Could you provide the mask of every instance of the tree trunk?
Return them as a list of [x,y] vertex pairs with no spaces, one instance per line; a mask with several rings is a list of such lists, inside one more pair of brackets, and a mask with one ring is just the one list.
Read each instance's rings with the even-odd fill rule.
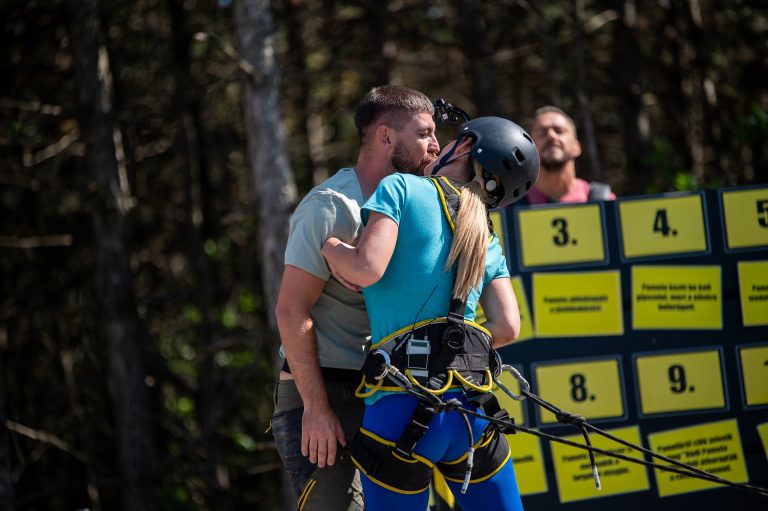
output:
[[185,192],[189,246],[189,257],[195,278],[196,297],[202,320],[196,332],[200,345],[200,352],[205,354],[198,370],[198,391],[196,397],[196,410],[200,426],[201,442],[204,449],[203,473],[211,492],[209,506],[219,511],[227,511],[232,509],[230,480],[228,467],[222,462],[216,432],[222,409],[228,407],[224,402],[230,394],[219,387],[220,376],[215,361],[211,277],[204,249],[204,243],[210,233],[211,215],[210,199],[213,195],[210,183],[208,162],[205,155],[199,95],[194,87],[190,64],[189,52],[192,36],[188,23],[183,0],[168,0],[171,28],[175,78],[174,111],[181,124],[178,146],[183,149],[185,176]]
[[469,74],[473,77],[472,82],[472,91],[473,101],[477,107],[478,115],[499,115],[500,107],[496,77],[496,73],[493,62],[493,50],[487,40],[486,31],[479,13],[476,0],[461,0],[458,5],[459,13],[459,31],[462,43],[462,48],[467,59],[467,66],[470,70]]
[[617,99],[620,106],[618,110],[622,119],[624,144],[626,156],[626,174],[630,176],[635,193],[644,193],[656,179],[658,169],[649,167],[646,162],[649,152],[649,120],[642,103],[642,92],[638,70],[642,57],[636,34],[636,13],[635,0],[626,0],[619,10],[620,16],[616,22],[613,64]]
[[[277,324],[274,312],[283,271],[284,253],[287,240],[289,219],[297,200],[296,186],[285,149],[285,136],[282,122],[279,98],[277,64],[274,57],[273,22],[268,0],[241,0],[235,3],[235,22],[243,58],[255,68],[259,75],[258,80],[248,76],[245,81],[244,107],[248,137],[249,162],[252,174],[257,215],[259,256],[262,285],[266,305],[269,331],[266,339],[276,339],[269,345],[271,358],[278,371],[277,338]],[[283,470],[282,479],[282,492],[287,510],[295,506],[295,500],[287,475]]]
[[282,122],[278,86],[278,76],[273,37],[273,20],[268,0],[242,0],[235,3],[235,18],[242,57],[255,68],[259,75],[258,81],[248,77],[245,82],[245,112],[248,137],[248,155],[253,178],[259,230],[259,255],[263,288],[269,312],[269,327],[276,332],[274,309],[281,279],[284,254],[288,231],[288,221],[297,199],[296,187],[285,149],[285,136]]
[[10,454],[8,430],[5,426],[6,422],[3,377],[2,358],[0,358],[0,511],[14,511],[15,507],[15,502],[12,482]]
[[583,17],[584,5],[583,0],[573,0],[573,18],[575,38],[578,81],[577,97],[584,128],[584,133],[581,138],[586,147],[591,168],[590,177],[595,180],[602,180],[602,167],[598,151],[590,98],[587,73],[586,52],[584,40]]
[[93,227],[96,298],[100,306],[99,319],[105,346],[107,387],[112,400],[117,436],[119,466],[122,480],[122,508],[127,511],[150,511],[157,508],[157,500],[152,488],[156,456],[152,415],[145,379],[146,374],[142,349],[147,333],[137,313],[132,287],[127,240],[126,214],[130,208],[131,200],[121,154],[120,136],[113,108],[112,82],[95,0],[67,0],[70,22],[70,33],[78,82],[78,100],[80,128],[86,142],[86,164],[94,183]]
[[[312,121],[320,116],[316,113],[312,113],[312,106],[309,95],[310,81],[305,62],[307,51],[303,30],[301,11],[307,7],[294,1],[281,2],[283,10],[282,17],[284,21],[288,45],[290,49],[287,53],[283,69],[289,67],[291,76],[290,81],[294,102],[298,105],[293,115],[296,126],[294,147],[298,146],[305,148],[302,152],[303,161],[294,159],[293,164],[297,170],[295,177],[299,190],[309,191],[315,183],[315,173],[327,175],[323,150],[322,130],[312,130]],[[320,138],[319,142],[312,143],[313,139],[318,139],[318,134]],[[286,88],[284,85],[282,89],[285,95]]]

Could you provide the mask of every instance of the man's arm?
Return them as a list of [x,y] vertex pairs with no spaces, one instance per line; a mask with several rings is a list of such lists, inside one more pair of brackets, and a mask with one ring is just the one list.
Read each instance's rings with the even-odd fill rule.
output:
[[302,423],[302,453],[320,468],[334,464],[337,450],[337,441],[346,446],[346,441],[340,421],[330,407],[325,384],[320,369],[314,323],[310,310],[320,296],[326,282],[319,278],[292,265],[286,264],[277,302],[276,314],[280,336],[289,366],[304,404]]

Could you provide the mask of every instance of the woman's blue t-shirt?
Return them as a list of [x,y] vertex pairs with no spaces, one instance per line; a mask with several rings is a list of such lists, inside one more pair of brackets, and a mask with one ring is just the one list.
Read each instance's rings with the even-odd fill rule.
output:
[[[399,226],[397,242],[390,262],[383,276],[379,281],[363,290],[371,326],[371,339],[373,343],[399,329],[423,320],[446,316],[449,310],[454,279],[454,271],[446,272],[444,268],[451,246],[453,235],[443,211],[439,196],[434,184],[428,178],[407,174],[394,174],[383,179],[373,194],[364,205],[361,212],[364,224],[372,212],[377,212],[392,218]],[[471,290],[467,299],[465,319],[474,320],[477,303],[483,287],[496,278],[509,277],[508,267],[495,234],[489,245],[485,260],[485,271],[481,286]]]

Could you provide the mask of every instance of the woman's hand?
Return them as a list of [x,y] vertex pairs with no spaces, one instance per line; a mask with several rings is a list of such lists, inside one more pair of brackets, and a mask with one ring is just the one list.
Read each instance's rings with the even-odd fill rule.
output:
[[337,260],[339,250],[354,249],[354,247],[343,242],[337,238],[331,236],[324,244],[322,250],[322,254],[326,260],[332,275],[344,286],[353,291],[357,292],[361,291],[362,287],[347,280],[342,274],[337,264],[334,264]]
[[326,260],[333,276],[346,287],[358,291],[364,287],[371,286],[380,280],[384,274],[394,251],[398,233],[398,225],[393,219],[378,212],[372,212],[367,224],[355,247],[334,237],[327,239],[322,248],[322,254]]

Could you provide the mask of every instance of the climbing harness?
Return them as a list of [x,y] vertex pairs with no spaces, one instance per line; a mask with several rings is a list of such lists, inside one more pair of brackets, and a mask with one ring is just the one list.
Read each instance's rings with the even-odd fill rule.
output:
[[[492,339],[490,332],[478,324],[463,318],[467,301],[453,298],[447,316],[422,321],[404,327],[373,344],[362,368],[363,378],[356,392],[356,396],[364,398],[372,395],[378,391],[402,391],[398,386],[384,386],[383,363],[399,368],[411,383],[427,392],[440,395],[452,388],[462,388],[479,392],[489,392],[493,386],[492,374],[499,360],[491,349]],[[452,231],[455,231],[455,220],[461,194],[448,179],[442,176],[437,178],[430,178],[438,193],[444,215]],[[493,229],[489,224],[489,237]]]
[[[420,400],[402,434],[396,442],[387,441],[364,429],[357,435],[352,458],[356,465],[371,479],[381,486],[400,493],[417,493],[426,489],[431,479],[433,463],[413,453],[415,446],[425,435],[430,421],[437,412],[446,411],[446,406],[461,407],[459,399],[442,400],[438,397],[451,390],[461,390],[488,413],[508,419],[506,412],[502,412],[491,392],[494,386],[493,374],[498,371],[501,359],[492,348],[491,333],[478,324],[465,319],[466,299],[452,298],[447,316],[418,322],[401,329],[373,344],[362,368],[363,378],[356,392],[357,397],[368,397],[379,391],[398,392],[410,388],[435,397],[433,402]],[[509,446],[494,428],[485,428],[476,443],[468,416],[461,414],[469,439],[469,451],[459,459],[436,464],[446,479],[463,483],[463,494],[471,481],[480,481],[490,477],[501,468],[510,456]],[[455,230],[460,193],[446,177],[430,177],[437,191],[445,217],[451,229]],[[385,385],[385,379],[389,380],[395,385]],[[489,222],[489,240],[493,231]]]

